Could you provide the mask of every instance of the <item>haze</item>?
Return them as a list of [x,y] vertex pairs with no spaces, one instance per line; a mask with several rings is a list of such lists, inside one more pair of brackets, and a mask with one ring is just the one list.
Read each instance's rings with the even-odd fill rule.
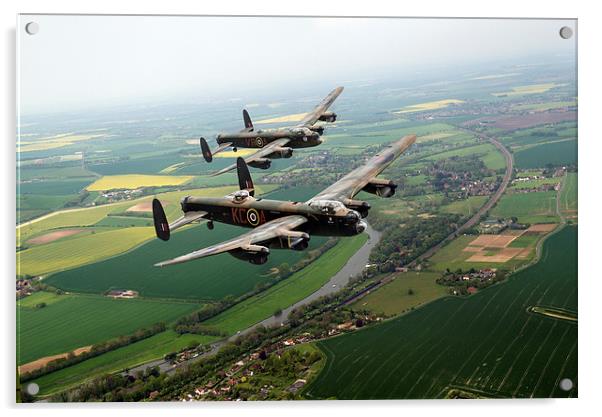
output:
[[[538,56],[549,55],[573,59],[577,36],[565,41],[557,33],[564,24],[576,29],[574,20],[519,20],[324,18],[259,18],[209,17],[20,15],[18,24],[19,82],[20,109],[22,114],[44,113],[110,105],[180,97],[235,97],[249,91],[277,92],[314,84],[331,86],[393,76],[410,77],[424,71],[441,71],[444,79],[445,72],[491,62],[522,59],[526,63],[536,63]],[[40,30],[36,35],[25,34],[24,27],[30,21],[38,22]]]

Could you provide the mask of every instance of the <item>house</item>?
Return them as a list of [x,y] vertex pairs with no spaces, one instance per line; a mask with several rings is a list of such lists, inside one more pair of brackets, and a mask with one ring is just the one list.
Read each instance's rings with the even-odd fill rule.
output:
[[305,385],[307,381],[304,379],[299,379],[295,381],[288,389],[289,392],[295,393]]
[[476,287],[471,286],[467,288],[467,290],[469,294],[474,294],[478,291]]
[[351,330],[355,328],[354,323],[350,321],[348,322],[347,322],[337,325],[337,329],[342,330]]

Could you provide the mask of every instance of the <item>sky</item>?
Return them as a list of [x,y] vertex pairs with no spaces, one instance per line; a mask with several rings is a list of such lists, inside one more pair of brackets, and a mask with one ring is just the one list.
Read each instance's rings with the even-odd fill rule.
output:
[[[17,27],[18,79],[19,108],[22,114],[58,112],[121,103],[182,96],[235,97],[238,92],[261,89],[272,91],[314,83],[336,85],[351,81],[370,80],[396,75],[403,77],[439,68],[444,76],[446,70],[514,59],[535,60],[539,57],[573,56],[576,48],[576,35],[566,41],[559,36],[559,27],[566,26],[576,29],[575,20],[511,20],[363,18],[270,18],[216,17],[20,15]],[[32,21],[39,24],[39,32],[33,36],[25,33],[25,25]]]

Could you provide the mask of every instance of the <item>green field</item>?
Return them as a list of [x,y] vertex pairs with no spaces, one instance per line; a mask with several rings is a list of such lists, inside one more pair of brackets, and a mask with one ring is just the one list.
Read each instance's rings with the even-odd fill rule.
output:
[[[65,180],[79,179],[80,178],[89,177],[91,183],[94,180],[93,175],[95,174],[79,166],[63,167],[36,167],[30,166],[18,168],[18,179],[22,181],[28,181],[36,179],[46,181],[57,181],[62,182]],[[60,185],[61,189],[64,185]],[[26,186],[23,183],[22,186]]]
[[517,190],[534,188],[538,187],[542,185],[554,185],[559,183],[561,179],[553,177],[555,178],[549,178],[535,179],[526,181],[516,182],[511,185],[511,189]]
[[[244,233],[245,229],[239,227],[221,224],[217,224],[212,232],[204,225],[186,227],[173,234],[169,242],[154,239],[131,251],[109,259],[58,273],[47,278],[46,283],[68,291],[90,293],[100,293],[113,288],[125,288],[139,291],[142,296],[177,298],[201,300],[218,300],[230,295],[237,297],[254,289],[257,284],[267,281],[270,277],[270,269],[285,262],[291,265],[305,256],[304,252],[285,250],[273,250],[270,254],[269,261],[263,265],[253,265],[237,259],[226,253],[196,261],[159,268],[153,265],[158,262],[191,252],[195,250],[215,244]],[[323,244],[325,238],[316,237],[311,239],[310,248],[315,248]],[[139,230],[146,230],[146,228],[133,228],[126,231]]]
[[353,255],[367,241],[367,236],[363,234],[353,237],[341,238],[337,245],[308,266],[290,277],[267,290],[238,304],[219,315],[207,321],[206,323],[228,333],[233,334],[271,316],[278,309],[283,309],[308,296],[324,285],[332,276],[338,272]]
[[442,274],[429,272],[408,272],[397,274],[393,281],[381,287],[355,302],[350,306],[354,309],[361,310],[368,310],[374,313],[388,315],[388,316],[400,314],[441,297],[447,294],[446,287],[439,285],[434,281]]
[[23,364],[42,357],[63,353],[81,347],[93,344],[115,337],[132,333],[141,328],[160,322],[170,322],[183,315],[201,307],[197,303],[169,302],[139,299],[117,300],[101,296],[63,295],[61,300],[54,300],[45,307],[37,309],[29,307],[25,298],[25,305],[18,306],[17,315],[17,347],[18,363]]
[[91,177],[89,178],[80,178],[44,181],[38,181],[19,184],[17,188],[17,194],[58,195],[77,194],[81,191],[95,179]]
[[38,378],[31,382],[37,383],[40,388],[40,395],[50,395],[54,393],[82,383],[99,375],[117,372],[126,369],[157,359],[162,358],[165,354],[177,351],[192,344],[211,343],[217,337],[189,334],[177,335],[172,329],[124,347],[111,351],[69,367]]
[[[113,162],[109,164],[101,163],[95,164],[91,164],[88,168],[92,171],[102,175],[133,174],[155,174],[170,166],[183,161],[181,157],[177,154],[172,153],[144,158],[139,158]],[[139,148],[136,152],[140,152]]]
[[153,222],[152,218],[146,217],[120,216],[107,216],[93,226],[100,227],[117,227],[121,228],[134,227],[142,227],[146,226],[149,227],[153,226]]
[[[451,388],[463,389],[489,396],[529,398],[576,397],[578,388],[577,375],[577,323],[532,314],[527,311],[528,306],[542,305],[577,311],[577,227],[567,227],[545,241],[541,262],[515,274],[506,282],[465,298],[446,297],[406,315],[353,333],[321,341],[316,344],[327,355],[327,363],[317,378],[305,391],[307,398],[370,399],[443,398]],[[559,389],[558,384],[561,378],[571,378],[575,387],[567,393]]]
[[574,101],[559,101],[555,102],[549,102],[529,104],[523,104],[512,107],[517,110],[530,111],[528,110],[541,111],[546,111],[552,109],[562,108],[572,106],[576,106],[578,102]]
[[399,139],[408,134],[415,134],[419,137],[423,135],[444,131],[454,130],[453,126],[442,123],[433,123],[427,124],[416,125],[400,128],[374,130],[366,128],[366,133],[359,129],[354,129],[348,133],[340,133],[324,135],[324,142],[319,148],[328,149],[350,146],[359,147],[365,147],[394,141]]
[[40,291],[34,293],[29,296],[22,298],[17,301],[19,307],[34,308],[39,304],[42,303],[49,305],[59,301],[63,301],[65,298],[64,296],[51,292]]
[[488,200],[489,196],[471,196],[466,199],[455,201],[451,203],[441,207],[441,211],[445,213],[451,213],[460,214],[464,216],[469,216],[475,213]]
[[566,177],[564,183],[561,190],[560,197],[560,209],[563,214],[564,215],[570,218],[577,218],[578,202],[578,197],[577,193],[578,189],[578,174],[570,172],[565,175]]
[[520,236],[511,242],[507,247],[514,248],[519,248],[534,247],[537,242],[541,237],[541,235],[537,233],[532,233],[528,232],[530,233],[525,233]]
[[557,166],[568,165],[573,165],[577,163],[577,139],[573,140],[565,140],[556,142],[546,143],[529,147],[523,150],[516,151],[514,156],[516,167],[520,169],[529,168],[542,168],[549,164]]
[[[499,153],[495,147],[492,144],[486,143],[476,145],[459,147],[458,149],[454,149],[447,151],[437,153],[424,159],[433,161],[443,159],[454,157],[460,157],[476,155],[483,157],[493,152]],[[503,168],[505,165],[500,166]],[[503,156],[502,161],[503,163]]]
[[556,192],[551,191],[545,192],[517,193],[504,194],[489,214],[493,217],[506,218],[517,217],[519,222],[524,223],[547,223],[558,222],[559,218],[556,214]]

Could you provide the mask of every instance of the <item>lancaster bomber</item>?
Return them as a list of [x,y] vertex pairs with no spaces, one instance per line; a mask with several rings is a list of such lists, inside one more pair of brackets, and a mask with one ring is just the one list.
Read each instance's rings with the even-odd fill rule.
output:
[[[208,162],[213,161],[213,155],[230,147],[235,151],[239,148],[260,148],[257,152],[245,158],[245,162],[250,166],[263,169],[269,168],[271,164],[271,159],[282,158],[291,158],[294,148],[314,147],[322,143],[320,136],[324,133],[324,126],[314,126],[317,121],[336,122],[337,114],[327,110],[341,93],[344,87],[337,87],[332,91],[309,113],[295,126],[269,130],[255,130],[247,109],[243,111],[243,119],[245,128],[239,132],[218,134],[216,140],[219,146],[212,151],[204,138],[200,138],[200,145],[204,159]],[[214,176],[222,174],[236,168],[238,164],[233,164],[212,174]]]
[[226,252],[237,258],[256,264],[265,264],[271,249],[283,249],[302,250],[307,249],[311,234],[327,236],[352,236],[362,233],[367,226],[363,218],[367,216],[370,206],[367,202],[352,199],[362,190],[382,197],[390,197],[395,194],[396,186],[392,181],[375,178],[416,141],[416,135],[408,135],[386,147],[369,160],[365,165],[354,170],[306,202],[292,202],[256,198],[253,183],[247,166],[242,157],[237,159],[239,190],[224,197],[184,197],[181,201],[183,216],[169,224],[159,199],[153,199],[153,213],[155,230],[158,238],[165,241],[169,240],[171,231],[196,221],[207,220],[209,230],[214,228],[214,221],[251,228],[249,232],[232,239],[155,265],[160,266],[172,265]]

